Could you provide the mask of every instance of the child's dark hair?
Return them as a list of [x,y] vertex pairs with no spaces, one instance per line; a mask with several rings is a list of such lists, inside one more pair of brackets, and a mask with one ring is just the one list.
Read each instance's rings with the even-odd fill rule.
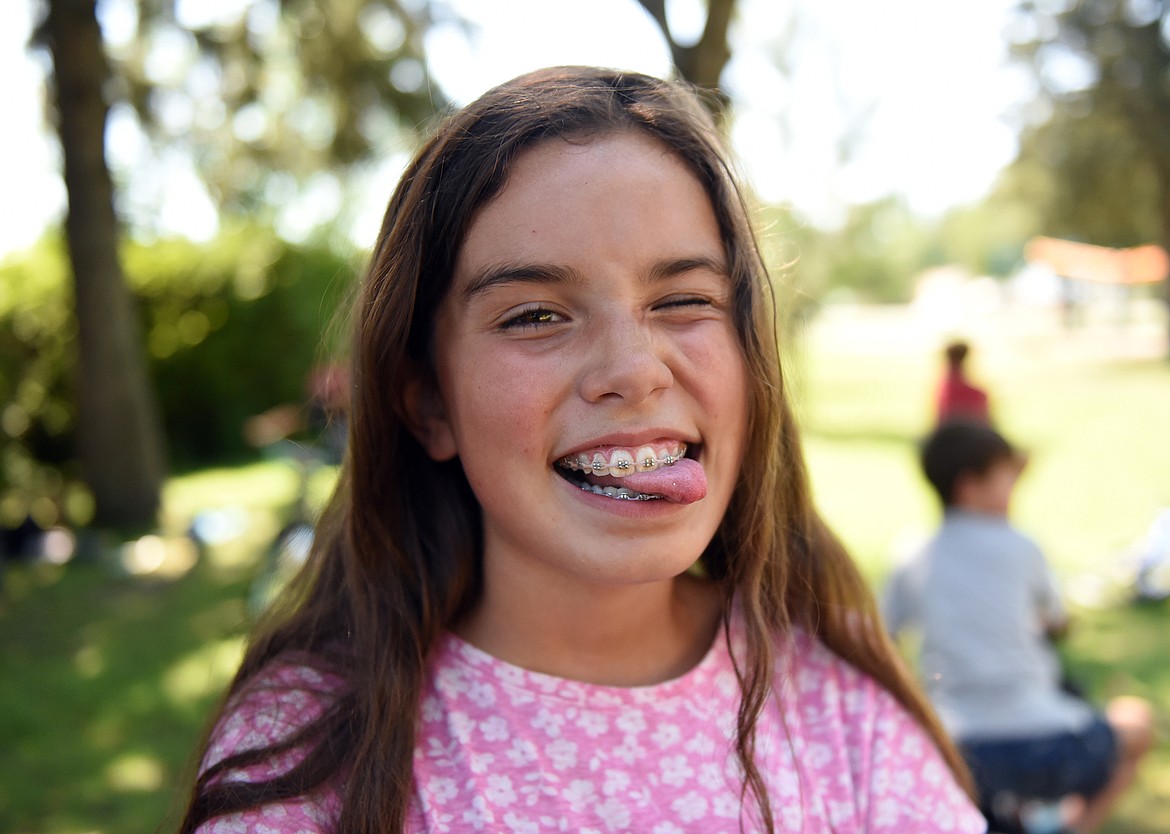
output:
[[956,368],[963,365],[969,353],[970,349],[968,342],[956,340],[948,343],[944,350],[945,357],[949,365]]
[[920,449],[920,460],[925,475],[945,507],[953,506],[955,502],[955,488],[960,478],[965,475],[983,476],[996,462],[1018,458],[1021,454],[996,430],[984,424],[962,420],[953,420],[940,425],[923,442]]

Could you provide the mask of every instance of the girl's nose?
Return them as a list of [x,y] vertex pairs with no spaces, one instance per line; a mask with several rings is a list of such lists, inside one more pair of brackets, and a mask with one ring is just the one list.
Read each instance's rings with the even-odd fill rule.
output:
[[609,325],[591,332],[588,349],[589,357],[581,383],[581,394],[587,401],[598,402],[612,398],[618,398],[628,404],[640,403],[656,392],[669,387],[673,382],[673,373],[664,359],[664,347],[645,323],[629,319],[622,321],[611,321]]

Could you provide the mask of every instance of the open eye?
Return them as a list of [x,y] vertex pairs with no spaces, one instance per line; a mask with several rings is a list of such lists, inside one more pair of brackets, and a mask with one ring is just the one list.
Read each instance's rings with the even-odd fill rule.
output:
[[500,329],[505,330],[538,328],[564,321],[564,317],[560,314],[545,307],[533,306],[522,310],[501,323]]

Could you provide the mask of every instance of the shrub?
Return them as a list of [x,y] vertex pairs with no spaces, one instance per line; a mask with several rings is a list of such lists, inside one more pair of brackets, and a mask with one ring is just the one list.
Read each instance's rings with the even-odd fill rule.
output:
[[[267,231],[241,228],[205,245],[182,240],[127,244],[122,253],[128,281],[139,303],[147,358],[159,400],[172,466],[177,469],[241,459],[251,453],[241,431],[245,419],[278,404],[304,401],[306,374],[330,352],[322,340],[355,275],[354,261],[323,246],[301,247],[288,244]],[[87,497],[78,480],[73,441],[75,413],[71,384],[76,352],[71,283],[62,241],[54,235],[0,265],[0,525],[11,526],[30,514],[43,526],[61,518],[84,522]]]

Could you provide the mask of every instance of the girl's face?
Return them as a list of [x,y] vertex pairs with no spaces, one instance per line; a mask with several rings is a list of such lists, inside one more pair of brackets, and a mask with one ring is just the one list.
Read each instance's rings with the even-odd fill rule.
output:
[[438,311],[435,336],[437,394],[424,395],[416,430],[433,459],[458,457],[483,510],[485,569],[489,584],[495,569],[541,582],[635,583],[674,578],[698,558],[713,536],[727,508],[742,463],[747,417],[746,367],[735,329],[726,259],[713,209],[699,181],[663,144],[637,133],[619,133],[575,143],[551,139],[520,154],[501,193],[477,213],[458,256],[450,291]]

